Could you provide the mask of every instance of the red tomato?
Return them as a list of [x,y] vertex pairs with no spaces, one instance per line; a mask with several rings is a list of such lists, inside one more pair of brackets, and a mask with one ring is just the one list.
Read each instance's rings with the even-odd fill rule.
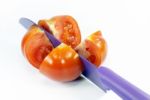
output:
[[73,48],[75,48],[81,41],[81,36],[79,28],[77,22],[70,16],[57,16],[55,17],[54,17],[48,20],[40,20],[38,24],[38,25],[42,27],[53,34],[58,40],[60,40],[64,43],[71,46]]
[[76,48],[76,51],[83,56],[92,63],[96,65],[97,66],[99,66],[103,61],[106,55],[107,48],[105,40],[104,40],[100,31],[98,31],[96,32],[91,35]]
[[[83,67],[78,54],[82,55],[89,61],[97,66],[99,66],[105,58],[107,49],[105,40],[103,38],[100,31],[98,31],[89,36],[87,39],[78,46],[77,46],[81,41],[81,36],[79,28],[76,21],[70,16],[56,16],[51,19],[47,20],[40,20],[38,24],[46,30],[51,33],[59,40],[63,42],[65,42],[55,48],[54,49],[51,43],[48,39],[45,34],[41,29],[36,26],[32,26],[28,31],[24,37],[22,41],[22,51],[24,55],[31,64],[37,68],[45,75],[55,80],[64,82],[69,81],[71,81],[79,77],[83,70]],[[73,49],[71,48],[75,48],[75,50]]]
[[45,75],[54,80],[65,82],[67,81],[71,81],[75,79],[80,76],[81,73],[83,69],[82,64],[81,65],[80,59],[78,55],[71,47],[66,45],[62,43],[62,44],[57,47],[51,51],[52,52],[48,54],[48,55],[44,60],[40,66],[40,71]]
[[21,46],[22,46],[22,51],[24,55],[31,64],[37,68],[39,68],[39,66],[43,60],[53,48],[52,44],[49,41],[45,34],[36,26],[32,26],[28,31],[23,38]]

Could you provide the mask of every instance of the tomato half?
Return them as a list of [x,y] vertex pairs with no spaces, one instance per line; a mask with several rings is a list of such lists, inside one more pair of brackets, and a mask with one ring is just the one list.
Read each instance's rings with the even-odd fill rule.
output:
[[37,68],[39,68],[39,66],[43,60],[53,48],[52,44],[51,44],[46,36],[42,30],[36,26],[32,26],[28,31],[23,38],[21,46],[22,47],[22,51],[24,55],[31,64]]
[[69,46],[66,46],[68,45],[62,43],[62,44],[57,47],[51,51],[52,52],[48,54],[48,55],[44,60],[40,66],[40,71],[45,75],[54,80],[65,82],[67,81],[71,81],[75,79],[80,76],[80,73],[81,75],[83,69],[82,64],[80,61],[80,59],[77,53]]
[[103,61],[106,55],[107,50],[106,41],[104,40],[100,31],[98,31],[94,33],[87,37],[87,39],[80,44],[76,49],[77,52],[83,56],[92,63],[96,65],[97,66],[99,66]]
[[81,36],[79,28],[77,23],[74,18],[73,18],[70,16],[65,15],[63,16],[56,16],[48,20],[40,20],[38,23],[38,25],[42,27],[46,30],[54,35],[57,39],[62,41],[64,43],[71,46],[73,48],[75,48],[81,41]]

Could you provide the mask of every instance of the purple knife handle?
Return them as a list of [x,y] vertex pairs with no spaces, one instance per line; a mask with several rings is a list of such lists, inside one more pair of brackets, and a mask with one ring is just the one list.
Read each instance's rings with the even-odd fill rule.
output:
[[101,67],[97,69],[99,70],[98,71],[100,75],[100,77],[99,78],[103,85],[104,83],[105,87],[106,87],[112,90],[122,98],[125,100],[150,100],[150,95],[149,95],[135,86],[130,83],[115,73],[111,70],[105,67]]

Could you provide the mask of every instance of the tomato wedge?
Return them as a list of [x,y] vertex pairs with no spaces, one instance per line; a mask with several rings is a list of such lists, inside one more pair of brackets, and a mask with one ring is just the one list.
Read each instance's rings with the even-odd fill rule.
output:
[[97,66],[98,66],[103,62],[106,55],[107,50],[106,41],[104,40],[100,31],[98,31],[94,33],[87,37],[88,38],[84,40],[86,41],[83,41],[77,48],[76,46],[76,51],[83,56],[92,63],[96,65]]
[[22,51],[24,55],[31,64],[37,68],[39,68],[39,66],[42,62],[43,60],[53,48],[52,44],[51,44],[46,36],[42,30],[36,26],[32,26],[28,31],[23,38],[21,46],[22,47]]
[[54,80],[65,82],[67,81],[71,81],[79,77],[82,72],[83,69],[82,64],[80,61],[78,54],[69,46],[66,46],[68,45],[62,43],[62,44],[57,47],[51,51],[52,52],[48,54],[48,55],[43,61],[40,66],[40,71],[45,75]]
[[62,41],[64,43],[71,46],[73,48],[75,48],[81,41],[81,36],[79,28],[77,23],[74,18],[73,18],[70,16],[65,15],[63,16],[56,16],[50,19],[46,20],[40,20],[38,23],[38,25],[42,27],[46,30],[54,35],[57,39]]

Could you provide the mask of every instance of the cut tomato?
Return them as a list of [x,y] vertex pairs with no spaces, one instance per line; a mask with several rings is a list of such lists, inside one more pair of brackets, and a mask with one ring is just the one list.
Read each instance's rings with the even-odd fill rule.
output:
[[22,41],[21,47],[22,45],[22,51],[24,55],[31,64],[37,68],[39,68],[39,66],[43,60],[53,48],[52,44],[51,43],[46,36],[42,30],[36,26],[32,26],[25,35]]
[[76,51],[83,56],[92,63],[96,65],[97,66],[99,66],[103,61],[106,55],[107,48],[105,40],[104,40],[100,31],[98,31],[96,32],[91,35],[76,48]]
[[83,70],[84,69],[81,60],[80,62],[79,54],[86,58],[89,61],[97,66],[99,66],[103,61],[106,55],[107,49],[106,43],[100,31],[98,31],[89,36],[86,40],[81,43],[81,36],[79,28],[76,21],[70,16],[57,16],[47,20],[40,20],[38,24],[47,31],[53,34],[56,38],[62,42],[58,47],[54,48],[53,47],[51,43],[43,31],[37,26],[31,26],[30,28],[23,38],[21,46],[22,47],[22,51],[24,55],[31,64],[40,70],[40,72],[52,79],[55,80],[65,82],[74,80],[79,77]]
[[81,41],[81,36],[79,28],[77,22],[70,16],[58,16],[54,17],[48,20],[40,20],[38,23],[38,25],[42,27],[46,30],[54,35],[57,39],[62,41],[64,43],[71,46],[73,48],[75,48]]
[[45,75],[54,80],[65,82],[67,81],[71,81],[79,77],[82,72],[83,69],[82,64],[80,61],[78,54],[69,46],[66,46],[68,45],[62,43],[62,44],[57,47],[50,52],[52,53],[49,53],[49,54],[44,60],[40,66],[40,71]]

